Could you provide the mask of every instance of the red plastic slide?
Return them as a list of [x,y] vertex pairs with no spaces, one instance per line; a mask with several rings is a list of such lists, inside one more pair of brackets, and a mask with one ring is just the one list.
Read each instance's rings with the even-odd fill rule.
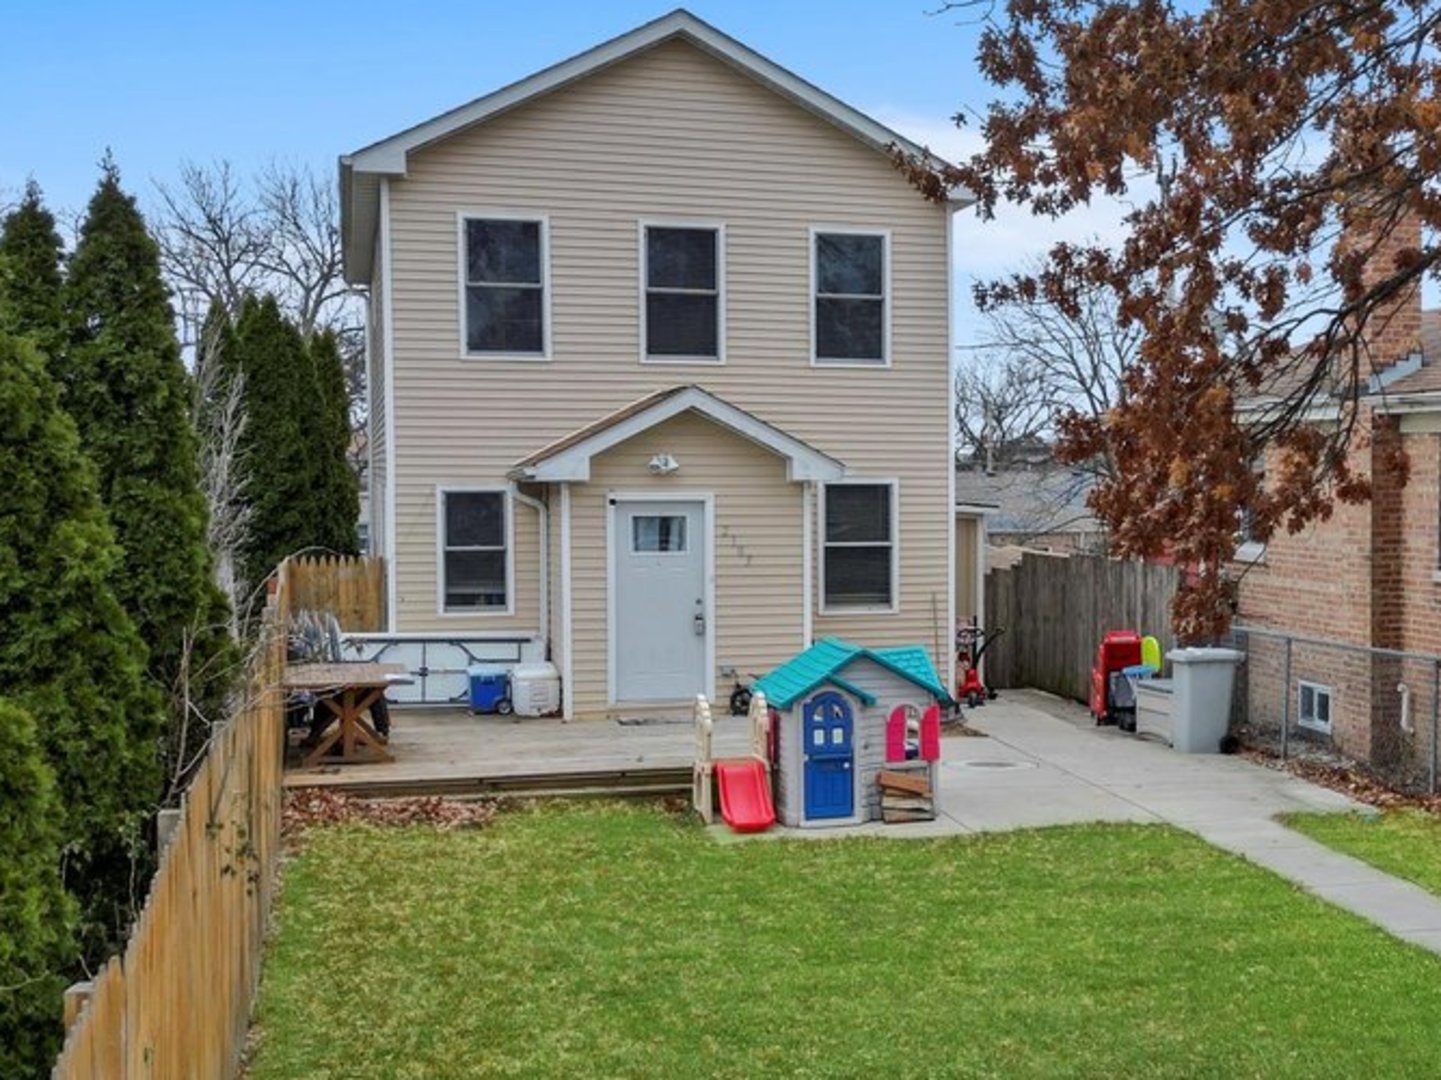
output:
[[767,830],[775,824],[775,814],[764,765],[755,758],[731,761],[716,761],[714,768],[719,794],[723,819],[736,832],[758,832]]

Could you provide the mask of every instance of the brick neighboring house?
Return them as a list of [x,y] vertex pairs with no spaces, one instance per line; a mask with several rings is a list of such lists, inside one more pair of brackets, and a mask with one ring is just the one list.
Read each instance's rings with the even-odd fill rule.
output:
[[[1337,505],[1333,517],[1292,536],[1283,531],[1264,545],[1246,542],[1239,553],[1238,622],[1366,647],[1441,655],[1441,375],[1441,311],[1422,311],[1419,293],[1397,304],[1368,343],[1374,373],[1363,399],[1351,451],[1355,463],[1370,474],[1374,446],[1400,443],[1410,461],[1408,482],[1385,470],[1373,475],[1374,499],[1362,505]],[[1430,663],[1296,644],[1291,657],[1289,727],[1330,742],[1345,755],[1395,774],[1418,775],[1429,766],[1434,668]],[[1284,645],[1252,635],[1249,641],[1245,680],[1249,718],[1255,727],[1276,724],[1282,707]],[[1337,406],[1318,403],[1312,422],[1338,424]],[[1403,726],[1401,684],[1406,685],[1414,734]],[[1389,265],[1393,251],[1382,251],[1376,265]]]

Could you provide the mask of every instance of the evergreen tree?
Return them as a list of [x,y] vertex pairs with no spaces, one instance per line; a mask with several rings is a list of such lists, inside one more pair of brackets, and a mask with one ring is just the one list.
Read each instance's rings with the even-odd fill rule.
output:
[[[162,784],[158,747],[163,715],[162,699],[145,677],[146,647],[111,588],[120,557],[97,487],[94,472],[39,353],[26,339],[0,334],[0,529],[0,684],[35,718],[40,744],[55,776],[67,886],[81,903],[84,955],[98,963],[121,938],[130,915],[128,902],[138,836],[159,798]],[[14,753],[9,739],[0,735],[1,759]],[[11,858],[6,845],[1,863]]]
[[63,318],[61,298],[62,242],[56,230],[54,217],[44,206],[39,186],[31,180],[19,206],[6,217],[0,227],[0,258],[8,268],[0,278],[0,330],[29,335],[47,356],[56,354],[63,338]]
[[317,544],[315,497],[321,473],[314,452],[312,431],[320,422],[319,392],[308,350],[300,333],[282,314],[273,297],[247,298],[237,319],[226,362],[243,380],[247,422],[241,445],[247,479],[247,499],[251,511],[246,542],[242,549],[241,576],[255,604],[264,593],[259,587],[285,556]]
[[72,335],[61,366],[64,403],[79,427],[83,446],[96,465],[102,494],[124,557],[114,580],[117,595],[151,649],[150,674],[172,699],[171,748],[180,758],[194,753],[194,741],[185,742],[195,709],[210,720],[218,719],[237,654],[228,632],[227,601],[212,578],[212,560],[206,541],[207,505],[200,486],[198,445],[191,415],[193,385],[182,362],[157,249],[132,198],[121,189],[118,170],[108,159],[84,221],[66,282],[65,299]]
[[34,719],[11,701],[0,701],[0,840],[0,926],[5,930],[0,935],[0,1077],[47,1077],[61,1041],[61,998],[65,983],[62,972],[73,964],[72,924],[74,907],[63,889],[60,876],[59,808],[54,800],[53,777],[38,744]]
[[348,460],[351,431],[349,419],[349,400],[343,366],[336,337],[332,331],[326,330],[312,338],[309,350],[317,381],[319,417],[310,430],[317,475],[314,503],[315,544],[342,554],[353,555],[359,551],[358,530],[359,502],[357,477]]

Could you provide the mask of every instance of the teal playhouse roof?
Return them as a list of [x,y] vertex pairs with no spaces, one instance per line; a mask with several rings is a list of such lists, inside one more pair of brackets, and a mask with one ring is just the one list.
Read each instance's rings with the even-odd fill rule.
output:
[[866,659],[923,689],[944,704],[950,704],[952,700],[937,674],[926,651],[920,645],[871,649],[828,636],[760,678],[752,688],[764,693],[769,704],[784,710],[825,683],[833,685],[859,698],[867,705],[875,704],[874,697],[844,679],[843,671],[859,659]]

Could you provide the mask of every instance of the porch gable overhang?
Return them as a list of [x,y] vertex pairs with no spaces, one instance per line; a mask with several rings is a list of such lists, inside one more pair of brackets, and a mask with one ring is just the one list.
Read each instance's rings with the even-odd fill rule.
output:
[[593,457],[682,413],[695,412],[721,427],[768,450],[785,460],[787,479],[793,482],[840,480],[847,474],[845,464],[769,423],[695,385],[684,385],[653,393],[542,448],[515,464],[508,474],[511,480],[537,482],[588,482]]

